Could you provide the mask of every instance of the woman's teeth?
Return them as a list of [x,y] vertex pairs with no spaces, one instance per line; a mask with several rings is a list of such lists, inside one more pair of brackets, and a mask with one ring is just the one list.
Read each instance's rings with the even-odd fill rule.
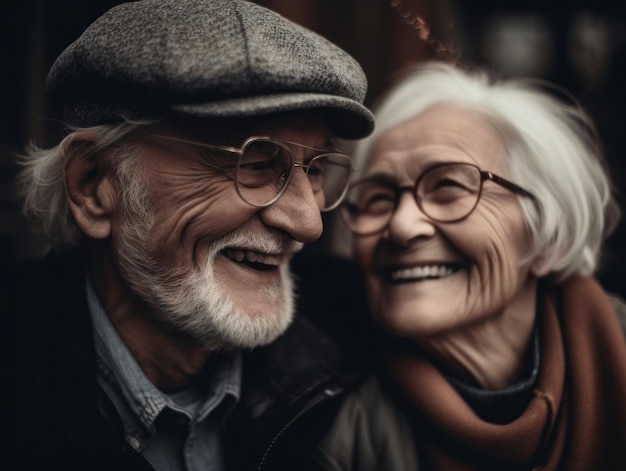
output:
[[408,280],[434,279],[446,277],[455,272],[454,268],[444,265],[432,265],[428,266],[421,266],[410,268],[404,268],[391,272],[391,278],[393,281]]

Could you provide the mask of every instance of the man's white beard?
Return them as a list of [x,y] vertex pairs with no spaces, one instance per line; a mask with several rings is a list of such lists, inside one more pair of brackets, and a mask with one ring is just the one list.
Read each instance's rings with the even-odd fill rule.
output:
[[214,267],[215,260],[221,250],[227,247],[249,248],[270,253],[281,253],[297,250],[301,244],[278,233],[252,234],[244,229],[238,229],[214,241],[207,249],[207,259],[190,269],[163,267],[163,261],[155,259],[146,248],[150,243],[151,221],[139,221],[128,214],[118,239],[117,252],[120,268],[129,286],[148,307],[158,324],[174,333],[188,337],[202,346],[212,350],[260,346],[270,343],[283,333],[292,321],[294,308],[293,283],[288,261],[283,261],[280,266],[281,281],[272,285],[263,284],[258,288],[261,299],[267,299],[268,309],[264,312],[248,312],[231,299],[215,278]]

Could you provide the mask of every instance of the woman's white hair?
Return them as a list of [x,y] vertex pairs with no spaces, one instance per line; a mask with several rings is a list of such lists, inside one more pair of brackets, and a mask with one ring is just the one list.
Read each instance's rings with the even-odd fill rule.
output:
[[[57,145],[49,149],[40,147],[33,143],[29,144],[22,155],[18,156],[21,169],[16,181],[18,195],[22,198],[24,214],[42,227],[52,245],[77,246],[81,239],[81,233],[74,221],[68,204],[65,177],[66,164],[69,159],[78,158],[96,158],[105,153],[118,175],[125,183],[126,192],[134,193],[132,187],[142,187],[134,184],[130,174],[136,172],[138,159],[138,148],[129,143],[127,138],[131,133],[154,124],[152,120],[126,121],[120,123],[103,125],[87,128],[70,128],[67,136]],[[75,132],[88,131],[96,137],[87,145],[74,145]],[[117,145],[123,142],[130,144],[123,146]],[[133,195],[139,198],[143,195]]]
[[413,68],[392,88],[375,109],[376,129],[369,137],[357,144],[354,155],[358,173],[363,170],[373,145],[387,130],[416,116],[436,104],[448,104],[472,110],[486,117],[506,148],[512,180],[537,197],[536,205],[530,198],[519,199],[534,242],[526,261],[533,262],[538,276],[551,275],[560,280],[575,274],[589,276],[596,270],[602,243],[619,222],[620,212],[612,193],[612,187],[591,119],[571,97],[567,103],[552,92],[564,92],[546,83],[529,79],[494,80],[483,70],[464,70],[443,62],[428,62]]

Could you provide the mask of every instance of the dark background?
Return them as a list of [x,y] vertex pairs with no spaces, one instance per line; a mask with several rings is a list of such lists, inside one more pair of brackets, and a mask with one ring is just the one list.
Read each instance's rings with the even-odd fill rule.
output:
[[[626,181],[626,100],[624,94],[626,51],[626,20],[620,2],[606,0],[586,1],[514,0],[260,0],[256,2],[316,31],[344,48],[361,63],[369,79],[368,105],[372,105],[387,86],[395,71],[410,63],[441,57],[436,51],[438,43],[446,44],[461,62],[485,65],[505,74],[545,78],[563,86],[578,97],[596,121],[617,190],[621,192]],[[4,3],[0,28],[0,50],[2,54],[0,136],[0,263],[38,258],[46,251],[45,240],[21,216],[11,188],[17,169],[14,156],[30,138],[43,143],[50,132],[49,119],[55,113],[46,102],[43,89],[45,75],[54,58],[99,15],[121,1],[103,0],[24,0]],[[622,242],[626,228],[624,222],[607,243],[604,261],[598,276],[607,289],[626,296],[626,248]],[[417,15],[430,26],[430,35],[424,39],[424,28],[416,30],[413,20]],[[326,237],[306,250],[324,250],[328,244]],[[335,221],[329,218],[326,222],[330,233]],[[620,192],[619,201],[625,208],[626,198]]]

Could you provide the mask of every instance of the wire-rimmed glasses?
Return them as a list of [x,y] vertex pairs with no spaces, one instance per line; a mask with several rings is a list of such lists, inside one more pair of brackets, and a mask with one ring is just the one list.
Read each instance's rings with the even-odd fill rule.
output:
[[[270,206],[282,196],[290,182],[295,168],[302,168],[306,174],[321,212],[329,211],[339,206],[347,192],[354,168],[350,157],[346,154],[319,149],[290,141],[261,136],[250,137],[239,147],[213,145],[181,138],[156,134],[147,134],[148,136],[188,144],[210,152],[232,154],[237,156],[237,160],[232,162],[224,162],[221,169],[225,174],[232,173],[237,193],[246,203],[259,208]],[[302,163],[294,162],[293,152],[289,146],[295,146],[317,153]]]
[[387,227],[397,206],[401,192],[411,191],[420,210],[433,221],[449,223],[457,222],[466,218],[474,211],[481,197],[484,181],[489,180],[515,193],[535,199],[534,195],[517,185],[488,171],[484,171],[472,164],[451,162],[432,166],[420,175],[412,187],[398,187],[390,183],[376,179],[365,179],[352,185],[341,208],[342,217],[348,228],[357,235],[369,235],[381,232]]

